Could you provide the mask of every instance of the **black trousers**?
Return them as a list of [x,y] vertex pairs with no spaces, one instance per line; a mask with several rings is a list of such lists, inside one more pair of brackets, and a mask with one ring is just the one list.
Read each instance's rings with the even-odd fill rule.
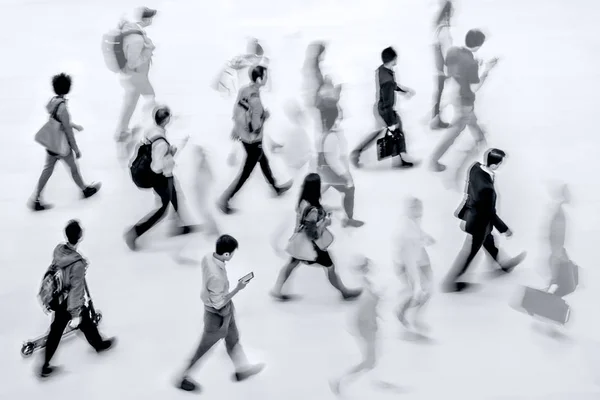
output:
[[259,164],[263,174],[268,183],[272,186],[274,190],[278,189],[270,167],[269,162],[263,150],[262,142],[250,143],[250,144],[242,142],[246,153],[246,158],[240,174],[232,184],[228,190],[225,199],[228,201],[232,199],[243,186],[252,173],[257,163]]
[[466,237],[463,247],[456,260],[446,280],[447,283],[452,283],[457,281],[461,276],[465,274],[473,260],[481,248],[483,246],[487,253],[497,262],[499,251],[495,244],[494,238],[491,232],[480,232]]
[[171,203],[175,211],[179,214],[179,207],[176,187],[174,177],[167,177],[163,175],[158,175],[156,182],[152,188],[161,201],[161,206],[156,210],[145,217],[135,225],[134,229],[137,235],[140,236],[144,234],[160,221],[164,218],[169,205]]
[[[67,303],[60,304],[55,308],[53,320],[47,338],[45,350],[44,365],[49,365],[51,360],[55,353],[60,343],[64,331],[72,318],[70,313],[67,310]],[[89,309],[84,307],[81,314],[81,321],[79,329],[84,335],[89,344],[96,350],[100,349],[103,343],[103,339],[98,331],[97,326],[93,323]]]

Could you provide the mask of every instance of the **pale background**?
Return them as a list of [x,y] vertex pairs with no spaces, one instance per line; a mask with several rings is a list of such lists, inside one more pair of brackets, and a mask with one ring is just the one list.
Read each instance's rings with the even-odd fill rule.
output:
[[[334,225],[337,240],[332,250],[343,277],[351,284],[358,282],[348,267],[355,253],[363,253],[374,259],[388,296],[383,306],[381,375],[411,388],[405,399],[597,399],[600,359],[598,312],[600,281],[594,248],[599,238],[597,144],[597,96],[600,86],[597,64],[599,4],[596,0],[463,0],[457,3],[454,37],[460,44],[468,28],[483,27],[489,38],[480,55],[502,57],[478,99],[478,117],[488,127],[490,145],[506,150],[510,156],[498,175],[499,211],[516,235],[509,242],[502,238],[498,244],[513,254],[525,248],[531,253],[525,263],[506,279],[486,284],[481,292],[463,296],[435,294],[427,314],[435,344],[426,346],[402,342],[393,312],[400,287],[390,264],[391,235],[403,196],[414,193],[425,203],[424,228],[439,240],[430,253],[437,280],[446,273],[464,238],[452,214],[462,195],[445,189],[443,179],[422,168],[408,172],[366,170],[355,172],[357,217],[368,221],[362,230],[346,231]],[[122,91],[115,77],[103,65],[99,40],[123,14],[141,4],[128,0],[19,0],[3,0],[0,118],[2,133],[0,214],[3,237],[0,255],[0,399],[116,398],[153,400],[187,398],[172,387],[174,377],[195,349],[202,328],[199,267],[176,265],[171,255],[191,240],[186,251],[199,257],[213,246],[199,236],[163,242],[164,228],[149,235],[146,250],[133,254],[123,245],[122,232],[153,206],[153,195],[138,191],[117,163],[112,138]],[[236,172],[225,165],[231,106],[207,88],[225,60],[244,50],[247,35],[261,38],[272,61],[273,91],[263,96],[274,117],[269,129],[274,136],[288,128],[279,105],[297,95],[304,48],[311,39],[324,38],[331,41],[326,66],[335,78],[348,84],[344,96],[346,133],[352,145],[372,126],[373,76],[381,49],[391,44],[399,50],[398,80],[418,91],[414,100],[400,102],[411,151],[419,158],[427,157],[438,136],[421,123],[431,106],[433,64],[430,47],[431,6],[425,0],[317,1],[181,1],[147,3],[160,11],[148,33],[157,45],[151,78],[160,102],[168,103],[180,118],[170,128],[175,138],[191,134],[196,142],[208,144],[218,177],[216,197]],[[236,299],[242,342],[252,358],[269,363],[263,374],[241,384],[230,383],[231,365],[221,344],[196,373],[206,399],[332,399],[327,382],[359,360],[358,348],[346,328],[351,305],[342,304],[319,269],[303,267],[293,277],[292,289],[304,297],[294,304],[276,304],[266,295],[284,261],[274,255],[267,239],[284,218],[291,218],[296,194],[274,201],[258,172],[237,199],[241,214],[218,218],[227,231],[239,239],[241,250],[229,267],[232,281],[253,269],[257,277]],[[115,351],[97,358],[81,338],[63,342],[54,361],[67,371],[44,384],[34,378],[39,356],[23,361],[18,353],[22,342],[45,331],[49,323],[34,295],[67,219],[80,218],[87,232],[81,250],[91,261],[88,278],[96,304],[104,313],[101,330],[120,339]],[[531,331],[531,321],[507,305],[522,283],[540,287],[545,248],[541,245],[549,198],[545,185],[556,179],[570,182],[575,200],[569,214],[569,253],[584,269],[581,290],[568,298],[573,310],[569,341],[558,342]],[[51,95],[50,76],[64,70],[75,78],[70,104],[73,120],[86,128],[78,137],[83,156],[81,166],[84,178],[104,182],[100,195],[85,202],[78,201],[76,188],[63,166],[58,167],[45,192],[56,209],[34,215],[24,207],[42,169],[44,152],[32,139],[46,117],[44,106]],[[183,152],[179,174],[184,190],[192,200],[192,152]],[[399,397],[374,390],[364,380],[350,390],[352,399]],[[486,280],[483,266],[474,269],[477,280]],[[336,194],[327,195],[328,203],[338,202]],[[457,147],[471,140],[467,133]]]

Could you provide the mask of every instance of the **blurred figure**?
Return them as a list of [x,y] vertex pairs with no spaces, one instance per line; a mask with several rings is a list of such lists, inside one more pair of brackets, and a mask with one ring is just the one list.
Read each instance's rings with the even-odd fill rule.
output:
[[362,354],[362,359],[360,363],[353,367],[342,376],[330,382],[330,387],[334,394],[341,395],[344,389],[349,382],[355,380],[362,375],[373,370],[376,366],[377,361],[378,331],[378,319],[381,318],[378,311],[381,295],[375,289],[372,280],[373,270],[373,263],[368,259],[363,256],[356,268],[362,277],[362,294],[357,306],[356,312],[352,322],[351,330],[355,335]]
[[132,133],[129,129],[129,124],[138,103],[140,96],[144,97],[146,103],[143,108],[144,113],[149,114],[156,104],[155,99],[155,92],[149,80],[149,71],[155,46],[150,38],[146,35],[145,29],[151,25],[156,14],[156,10],[144,7],[137,10],[137,22],[127,22],[120,28],[124,32],[122,50],[126,60],[126,65],[120,73],[120,82],[124,90],[124,95],[122,107],[117,126],[115,139],[120,143],[124,144],[124,147],[127,151],[135,140]]
[[317,109],[317,100],[319,91],[324,83],[324,77],[321,65],[325,57],[327,46],[325,42],[321,41],[316,41],[309,44],[306,50],[305,60],[302,69],[302,83],[304,102],[312,127],[312,140],[318,142],[322,129],[318,110]]
[[[435,240],[428,234],[424,232],[421,226],[421,221],[423,213],[423,204],[421,200],[410,196],[406,202],[405,214],[400,223],[393,242],[393,263],[400,276],[406,283],[408,295],[400,304],[397,315],[399,320],[405,328],[410,329],[415,328],[420,334],[427,329],[421,320],[421,310],[428,302],[432,293],[432,271],[428,254],[426,250],[426,246],[434,244]],[[414,310],[412,321],[408,321],[406,313],[413,308]]]
[[436,71],[436,87],[434,93],[434,103],[430,127],[435,130],[448,128],[451,125],[441,120],[440,108],[441,100],[446,80],[448,77],[445,70],[445,56],[452,45],[452,39],[450,31],[451,26],[450,21],[454,11],[452,0],[439,0],[440,8],[434,21],[434,56]]
[[81,158],[81,153],[75,138],[74,131],[82,131],[83,127],[71,121],[71,117],[67,107],[67,100],[66,96],[70,93],[72,83],[71,76],[61,73],[52,77],[52,84],[55,95],[49,102],[46,107],[49,116],[60,123],[60,130],[52,133],[59,135],[65,134],[66,138],[66,144],[64,149],[52,149],[46,148],[46,160],[35,191],[29,202],[30,209],[34,211],[43,211],[52,208],[52,205],[43,202],[41,198],[43,191],[54,171],[55,165],[59,160],[63,160],[69,169],[74,182],[78,186],[82,193],[83,198],[88,198],[94,195],[99,191],[101,184],[97,183],[89,185],[85,184],[81,175],[76,159]]
[[365,223],[354,218],[355,188],[353,179],[350,170],[347,141],[343,132],[339,127],[339,123],[342,118],[341,111],[339,106],[341,86],[334,86],[330,78],[326,78],[317,95],[317,108],[320,114],[322,125],[322,131],[317,150],[317,172],[321,177],[323,184],[323,194],[331,187],[338,191],[343,197],[343,204],[346,215],[342,222],[344,227],[362,227]]
[[448,50],[445,60],[448,75],[458,86],[458,98],[454,100],[455,116],[451,127],[432,153],[430,164],[430,170],[437,172],[443,172],[447,167],[439,162],[444,155],[467,126],[471,130],[476,142],[474,149],[466,153],[465,160],[459,163],[458,171],[477,148],[485,145],[485,134],[478,122],[474,111],[475,93],[482,87],[490,72],[497,64],[498,58],[491,59],[485,66],[480,77],[479,72],[479,62],[475,59],[474,54],[484,43],[486,38],[483,32],[472,28],[466,35],[465,40],[466,47],[453,47]]
[[280,271],[275,286],[271,292],[271,296],[282,301],[292,300],[293,297],[282,293],[283,287],[295,269],[302,263],[312,265],[316,264],[325,267],[329,281],[333,287],[339,291],[344,300],[351,300],[360,296],[362,290],[349,289],[343,284],[327,249],[333,243],[333,236],[327,228],[331,223],[331,215],[325,211],[321,203],[321,180],[318,174],[311,173],[306,176],[298,201],[295,232],[290,239],[286,251],[291,257],[290,261]]
[[196,177],[194,181],[194,186],[196,194],[198,208],[204,219],[203,224],[203,230],[206,235],[213,236],[217,236],[221,234],[209,203],[210,194],[214,183],[214,175],[210,165],[207,152],[202,146],[196,146],[195,151],[195,171]]
[[160,106],[155,109],[153,117],[154,125],[146,130],[145,136],[138,152],[138,159],[143,145],[149,147],[150,157],[147,174],[150,181],[150,187],[160,199],[161,204],[159,208],[146,216],[125,233],[125,241],[128,247],[133,251],[137,250],[137,240],[165,217],[170,203],[176,213],[175,226],[173,230],[173,235],[184,235],[193,232],[192,226],[185,225],[181,213],[177,186],[173,172],[175,165],[175,155],[178,151],[177,147],[171,145],[167,138],[166,127],[171,120],[171,112],[169,108],[164,106]]
[[395,79],[395,74],[394,70],[397,64],[398,54],[391,46],[383,50],[381,54],[382,64],[376,71],[376,86],[377,90],[376,99],[376,103],[374,106],[374,113],[377,123],[377,130],[367,135],[351,153],[351,160],[354,166],[360,168],[360,156],[368,148],[372,146],[380,135],[385,132],[390,132],[399,138],[400,142],[398,145],[400,149],[400,153],[393,164],[395,168],[406,168],[413,167],[414,163],[409,161],[406,152],[406,146],[402,122],[399,115],[394,109],[396,102],[396,92],[400,92],[409,98],[416,94],[412,89],[398,85]]
[[468,234],[461,251],[456,259],[443,284],[443,290],[447,292],[459,292],[469,288],[472,284],[457,281],[465,273],[482,246],[499,267],[500,271],[507,273],[511,272],[516,266],[522,262],[526,255],[525,251],[513,258],[501,261],[492,232],[494,228],[508,237],[512,237],[512,232],[496,213],[496,202],[497,196],[494,185],[496,171],[500,167],[506,156],[504,151],[497,149],[490,149],[485,155],[485,165],[477,162],[470,168],[466,192],[466,198],[456,217],[464,221],[463,230]]
[[230,207],[230,201],[243,186],[253,171],[257,164],[259,164],[265,178],[278,197],[291,188],[291,182],[280,186],[275,182],[268,159],[263,150],[263,132],[264,124],[271,114],[264,107],[260,97],[260,91],[268,80],[267,69],[261,66],[257,66],[252,71],[252,84],[240,89],[234,108],[234,127],[232,133],[232,139],[241,141],[247,154],[240,174],[225,192],[218,202],[218,208],[227,215],[236,211]]
[[236,94],[240,88],[251,83],[251,73],[255,66],[262,66],[266,68],[269,66],[269,59],[264,54],[264,50],[262,46],[256,38],[252,38],[248,41],[245,53],[234,57],[228,62],[215,81],[213,88],[220,92],[225,93],[229,96]]

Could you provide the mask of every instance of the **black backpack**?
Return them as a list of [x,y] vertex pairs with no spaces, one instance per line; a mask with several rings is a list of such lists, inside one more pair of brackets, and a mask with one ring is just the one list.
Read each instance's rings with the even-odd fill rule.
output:
[[159,137],[149,141],[142,143],[138,149],[137,154],[130,167],[130,171],[133,182],[139,188],[146,189],[152,187],[155,182],[159,174],[155,173],[151,168],[152,158],[152,147],[155,142],[159,140],[163,140],[170,146],[169,142],[163,137]]

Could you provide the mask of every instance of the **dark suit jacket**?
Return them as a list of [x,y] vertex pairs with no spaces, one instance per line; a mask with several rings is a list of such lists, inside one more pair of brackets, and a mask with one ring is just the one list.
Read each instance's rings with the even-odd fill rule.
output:
[[490,233],[494,227],[500,232],[503,233],[507,231],[508,227],[498,216],[496,212],[496,200],[497,198],[492,178],[487,172],[482,169],[482,165],[478,162],[473,165],[469,171],[469,178],[467,188],[467,196],[462,206],[458,211],[456,215],[458,218],[466,222],[465,231],[472,235],[486,235]]

